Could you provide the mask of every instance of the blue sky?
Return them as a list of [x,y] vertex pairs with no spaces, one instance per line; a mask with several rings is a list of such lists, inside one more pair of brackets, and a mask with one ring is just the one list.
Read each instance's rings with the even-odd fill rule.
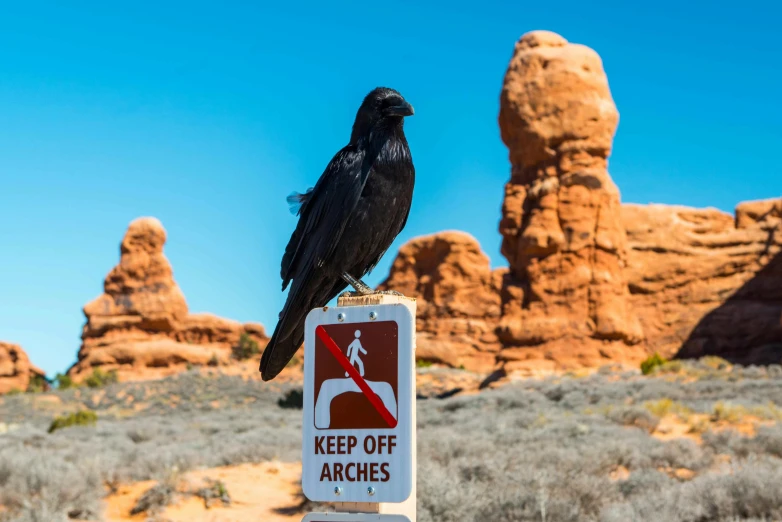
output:
[[313,185],[332,155],[347,142],[354,113],[364,94],[379,84],[398,88],[417,109],[405,126],[418,171],[414,203],[407,227],[367,282],[375,285],[383,279],[398,247],[409,238],[446,229],[466,230],[478,238],[495,266],[502,266],[497,228],[503,188],[510,171],[497,126],[498,102],[503,75],[518,36],[533,29],[549,29],[601,53],[621,119],[609,167],[625,201],[713,206],[730,212],[739,201],[780,196],[782,49],[776,25],[782,12],[770,2],[589,2],[565,0],[558,2],[342,2],[337,6],[305,0],[290,5],[262,6],[260,2],[67,2],[3,2],[0,28],[0,339],[21,343],[35,363],[51,374],[65,370],[76,357],[84,318],[80,307],[101,293],[103,278],[119,258],[119,242],[129,222],[139,216],[158,216],[169,233],[166,252],[192,311],[207,311],[242,321],[260,321],[271,331],[285,295],[280,291],[279,260],[296,219],[288,213],[285,196]]

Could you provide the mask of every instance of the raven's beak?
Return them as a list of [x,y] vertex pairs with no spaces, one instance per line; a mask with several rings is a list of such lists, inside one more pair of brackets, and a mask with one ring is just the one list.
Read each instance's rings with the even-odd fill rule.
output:
[[403,102],[402,104],[395,106],[389,107],[387,110],[387,114],[391,116],[399,116],[404,117],[414,115],[414,111],[413,106],[406,102]]

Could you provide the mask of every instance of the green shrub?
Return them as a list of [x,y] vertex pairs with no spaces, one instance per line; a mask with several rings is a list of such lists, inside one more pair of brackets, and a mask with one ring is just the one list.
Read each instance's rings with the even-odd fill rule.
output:
[[88,410],[83,410],[63,416],[56,417],[52,422],[48,431],[50,434],[59,429],[74,426],[94,426],[97,422],[98,417],[94,411]]
[[55,386],[60,390],[64,390],[76,387],[77,385],[75,384],[70,376],[59,373],[57,373],[54,379]]
[[419,368],[427,368],[432,366],[434,362],[430,361],[421,359],[417,359],[416,362],[416,367]]
[[47,391],[50,389],[50,384],[48,380],[42,375],[34,374],[29,381],[28,386],[26,391],[29,393],[35,393]]
[[669,374],[672,373],[676,374],[681,373],[686,370],[685,365],[679,360],[674,360],[672,361],[667,361],[658,368],[660,372]]
[[103,372],[100,368],[95,368],[92,374],[84,380],[84,384],[91,388],[99,388],[118,382],[117,370],[111,370],[108,372]]
[[648,375],[654,371],[658,367],[664,365],[667,361],[655,352],[655,353],[646,359],[647,360],[642,361],[640,367],[642,374]]
[[278,399],[278,406],[282,408],[289,409],[303,409],[303,393],[302,389],[292,389],[286,393],[284,397]]
[[659,418],[661,418],[669,414],[676,415],[685,421],[694,413],[693,410],[681,403],[668,398],[662,398],[658,400],[645,402],[643,406],[652,414]]
[[199,489],[194,492],[195,496],[203,499],[205,508],[209,509],[215,500],[219,500],[224,505],[230,505],[231,501],[230,495],[225,485],[222,481],[218,480],[207,479],[207,486]]
[[246,333],[242,333],[239,340],[238,344],[231,348],[233,355],[236,359],[243,360],[248,359],[260,353],[260,349],[258,343],[254,340]]

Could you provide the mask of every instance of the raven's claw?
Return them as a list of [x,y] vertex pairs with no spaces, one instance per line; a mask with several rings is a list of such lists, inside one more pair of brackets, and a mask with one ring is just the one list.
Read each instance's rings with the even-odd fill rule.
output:
[[370,295],[375,293],[371,288],[362,281],[353,277],[346,272],[342,274],[342,278],[351,286],[356,290],[355,294],[360,295]]

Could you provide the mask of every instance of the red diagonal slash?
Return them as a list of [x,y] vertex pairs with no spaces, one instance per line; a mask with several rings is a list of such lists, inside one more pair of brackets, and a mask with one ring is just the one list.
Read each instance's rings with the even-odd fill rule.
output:
[[316,334],[335,358],[358,386],[373,406],[383,418],[391,429],[397,427],[397,421],[384,405],[382,401],[361,376],[358,372],[345,356],[339,347],[333,339],[331,339],[321,324],[314,329]]

